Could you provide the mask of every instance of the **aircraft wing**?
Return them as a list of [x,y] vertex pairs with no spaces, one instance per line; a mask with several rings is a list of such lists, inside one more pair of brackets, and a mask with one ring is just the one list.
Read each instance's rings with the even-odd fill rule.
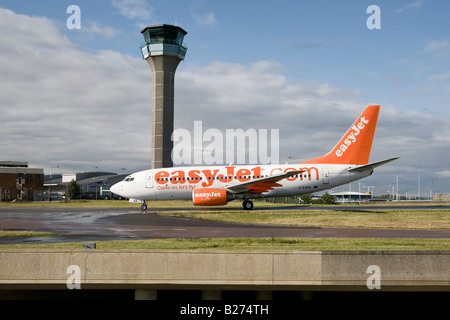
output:
[[392,158],[385,160],[381,161],[365,165],[349,169],[347,170],[351,172],[353,171],[360,172],[365,171],[369,169],[373,169],[380,166],[388,163],[395,160],[399,159],[399,157],[394,157],[396,158]]
[[231,193],[242,193],[246,192],[253,193],[261,193],[269,191],[276,187],[281,187],[282,185],[277,182],[285,178],[288,178],[306,171],[304,170],[300,171],[291,171],[286,173],[282,173],[266,177],[255,179],[249,181],[233,184],[225,185],[225,189]]

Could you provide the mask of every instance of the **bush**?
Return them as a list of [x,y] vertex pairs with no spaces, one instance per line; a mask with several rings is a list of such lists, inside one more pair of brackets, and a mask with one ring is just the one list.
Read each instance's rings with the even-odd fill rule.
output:
[[77,199],[79,198],[81,193],[81,189],[79,185],[77,184],[75,180],[73,180],[69,183],[68,188],[68,192],[70,200],[71,199]]
[[303,204],[310,204],[314,201],[312,201],[312,196],[309,194],[304,194],[306,195],[302,195],[300,198]]
[[315,201],[315,203],[320,204],[335,204],[336,202],[336,198],[334,196],[327,193],[325,193],[321,198]]

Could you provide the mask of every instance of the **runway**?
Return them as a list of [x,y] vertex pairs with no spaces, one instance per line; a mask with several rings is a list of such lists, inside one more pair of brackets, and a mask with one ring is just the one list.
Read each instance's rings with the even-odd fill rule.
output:
[[[93,208],[17,207],[15,208],[0,208],[0,230],[29,230],[56,233],[61,235],[49,236],[17,237],[0,237],[0,244],[65,242],[82,241],[123,240],[165,238],[215,238],[238,237],[303,237],[372,238],[450,238],[450,230],[408,230],[306,227],[274,226],[234,223],[190,219],[173,216],[161,216],[154,212],[181,210],[180,208],[155,208],[143,214],[139,209],[119,208]],[[256,210],[307,210],[309,207],[293,207],[260,208]],[[427,206],[426,209],[449,209],[450,207],[437,206]],[[338,210],[362,210],[353,206],[343,207]],[[364,206],[364,210],[381,209],[377,205],[373,208]],[[323,210],[331,207],[313,208]],[[408,207],[400,207],[406,210]],[[412,207],[417,210],[417,206]]]

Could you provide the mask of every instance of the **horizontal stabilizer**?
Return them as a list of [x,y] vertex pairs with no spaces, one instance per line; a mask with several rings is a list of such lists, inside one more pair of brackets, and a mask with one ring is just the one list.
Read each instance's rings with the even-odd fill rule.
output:
[[349,169],[347,170],[351,172],[353,171],[357,172],[361,172],[365,171],[369,169],[373,169],[380,166],[388,163],[395,160],[399,159],[399,157],[394,157],[396,158],[393,158],[377,162],[361,166]]

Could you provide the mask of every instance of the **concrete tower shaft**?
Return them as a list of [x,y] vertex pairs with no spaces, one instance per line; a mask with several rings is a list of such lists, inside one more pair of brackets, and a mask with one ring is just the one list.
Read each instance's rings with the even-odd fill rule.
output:
[[140,32],[144,35],[145,45],[141,47],[143,57],[148,63],[152,71],[152,91],[153,95],[152,100],[153,104],[152,119],[152,155],[151,168],[173,167],[172,155],[173,143],[171,138],[174,128],[174,87],[175,73],[178,65],[184,58],[187,49],[182,45],[183,39],[187,32],[179,27],[168,25],[156,25],[144,29]]
[[166,56],[156,56],[151,58],[147,59],[151,69],[153,78],[152,89],[153,95],[152,100],[153,104],[152,115],[152,157],[151,168],[157,168],[172,167],[173,165],[171,154],[173,147],[173,141],[170,139],[174,129],[174,86],[175,72],[178,65],[181,60],[176,57]]

